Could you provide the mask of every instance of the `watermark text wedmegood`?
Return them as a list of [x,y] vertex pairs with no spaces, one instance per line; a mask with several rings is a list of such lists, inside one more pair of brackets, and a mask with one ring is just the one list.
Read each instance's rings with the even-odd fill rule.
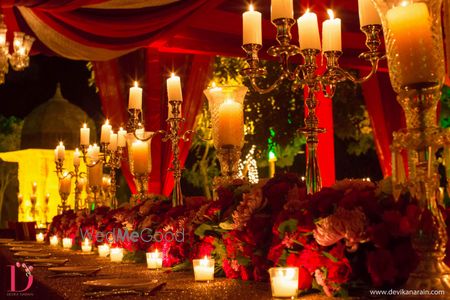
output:
[[135,243],[140,240],[144,242],[172,242],[174,241],[179,243],[184,242],[184,229],[174,232],[170,231],[166,232],[156,231],[155,232],[149,228],[145,228],[139,231],[130,231],[127,229],[116,228],[111,231],[106,232],[98,231],[94,234],[92,230],[88,231],[89,230],[82,231],[80,228],[80,233],[83,241],[86,237],[91,240],[94,240],[98,243],[111,242],[131,242]]

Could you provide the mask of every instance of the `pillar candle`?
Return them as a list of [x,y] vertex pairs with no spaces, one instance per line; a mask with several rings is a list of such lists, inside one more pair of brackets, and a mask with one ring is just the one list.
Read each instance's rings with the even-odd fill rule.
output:
[[61,193],[70,194],[71,188],[71,178],[70,174],[65,173],[63,178],[60,179],[59,186],[59,192]]
[[98,163],[94,166],[89,168],[88,171],[88,183],[90,187],[96,186],[100,186],[102,185],[103,171],[103,165],[100,161],[100,163]]
[[126,145],[126,134],[127,132],[121,126],[117,134],[117,146],[120,147],[125,147]]
[[73,160],[73,165],[77,167],[80,165],[80,153],[78,149],[79,148],[76,148],[74,153]]
[[195,281],[207,281],[214,280],[214,269],[215,261],[214,259],[210,259],[206,256],[202,259],[194,259],[193,262],[194,273]]
[[109,245],[105,243],[106,244],[100,245],[98,247],[98,253],[100,257],[107,257],[109,255],[110,249]]
[[65,158],[65,145],[64,147],[63,142],[60,142],[58,146],[56,147],[55,152],[55,159],[63,161]]
[[320,37],[319,32],[318,26],[317,15],[314,13],[307,10],[304,15],[298,18],[298,28],[300,49],[321,49]]
[[136,80],[134,83],[134,86],[130,88],[129,93],[129,103],[128,108],[131,109],[141,110],[142,108],[142,88],[138,87],[138,84]]
[[96,144],[95,143],[92,147],[91,154],[91,160],[95,162],[99,160],[99,156],[100,150],[99,146]]
[[117,150],[118,140],[118,134],[116,134],[111,131],[109,145],[108,144],[108,149],[111,151],[115,151]]
[[291,0],[272,0],[271,3],[271,20],[274,20],[280,18],[293,18],[293,1]]
[[361,28],[367,25],[370,25],[381,24],[381,20],[375,6],[372,2],[371,0],[358,0],[359,19]]
[[323,52],[330,51],[342,51],[341,38],[341,20],[338,18],[334,18],[333,11],[329,9],[328,12],[330,19],[323,22],[322,27],[322,42]]
[[172,73],[170,78],[168,78],[166,82],[167,84],[168,101],[181,101],[183,100],[182,96],[182,92],[181,85],[180,77],[175,75],[176,74]]
[[110,141],[110,136],[112,127],[109,123],[108,119],[107,119],[104,124],[101,128],[101,140],[100,138],[101,143],[109,143]]
[[389,31],[389,33],[395,41],[395,47],[399,62],[398,67],[400,71],[399,81],[402,86],[416,83],[429,82],[436,82],[436,76],[437,60],[435,63],[432,53],[434,54],[432,37],[431,22],[427,6],[425,3],[410,3],[406,2],[400,6],[394,7],[389,10],[386,15]]
[[111,248],[110,251],[110,258],[111,262],[122,262],[123,256],[123,248]]
[[132,143],[132,150],[131,148],[134,169],[133,170],[134,174],[139,174],[141,175],[150,172],[149,167],[149,160],[150,154],[149,149],[148,142],[144,142],[137,140],[136,141]]
[[88,128],[86,123],[84,123],[82,128],[80,128],[80,145],[86,146],[89,145],[90,133],[90,128]]
[[261,13],[257,11],[254,11],[253,5],[249,5],[249,11],[243,13],[243,44],[262,44],[262,33],[261,24],[262,20]]
[[244,134],[244,127],[243,108],[241,104],[231,99],[227,99],[226,101],[219,106],[218,113],[218,123],[217,136],[219,144],[219,147],[229,145],[240,147],[242,146]]

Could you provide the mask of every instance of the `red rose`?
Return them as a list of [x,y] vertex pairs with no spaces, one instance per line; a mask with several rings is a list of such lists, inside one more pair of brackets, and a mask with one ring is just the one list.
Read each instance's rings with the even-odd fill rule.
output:
[[315,270],[323,266],[324,266],[325,258],[319,252],[309,249],[305,249],[299,253],[298,261],[298,265],[301,265],[307,269],[310,273],[314,273]]
[[280,243],[281,244],[274,245],[271,247],[268,253],[267,258],[268,259],[274,263],[276,266],[278,263],[279,259],[281,256],[285,247],[284,245]]
[[349,277],[351,273],[351,268],[349,262],[345,257],[344,259],[340,260],[337,262],[333,262],[328,264],[328,279],[333,282],[340,284],[345,283],[349,280]]
[[375,286],[380,286],[386,283],[393,284],[398,273],[395,267],[395,262],[390,252],[384,249],[375,249],[377,250],[368,253],[367,259],[367,263],[368,271],[371,276],[372,281]]
[[303,267],[299,267],[299,277],[298,286],[299,290],[308,290],[311,288],[312,284],[312,277],[310,273]]
[[224,271],[226,277],[228,278],[235,279],[239,278],[239,273],[232,268],[230,263],[229,260],[225,259],[222,262],[222,267]]

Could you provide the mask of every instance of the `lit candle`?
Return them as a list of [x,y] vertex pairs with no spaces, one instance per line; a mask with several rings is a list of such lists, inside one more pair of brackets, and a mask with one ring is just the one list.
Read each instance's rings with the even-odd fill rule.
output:
[[80,165],[80,153],[78,148],[76,148],[74,153],[73,160],[73,164],[76,168],[77,167]]
[[144,142],[139,140],[134,141],[132,144],[131,150],[132,154],[133,166],[133,170],[134,174],[140,174],[140,175],[151,172],[150,154],[148,142]]
[[214,259],[210,259],[206,256],[202,259],[194,259],[193,262],[194,273],[195,281],[207,281],[214,280],[214,269],[215,261]]
[[262,20],[261,13],[257,11],[254,11],[253,5],[251,3],[248,11],[243,13],[243,44],[257,44],[262,45],[262,33],[261,24]]
[[77,180],[76,184],[76,188],[81,192],[84,188],[86,184],[87,179],[83,177],[79,177]]
[[106,176],[103,176],[102,180],[102,184],[103,188],[109,188],[111,184],[111,178]]
[[424,82],[435,82],[441,78],[436,79],[436,70],[438,63],[431,54],[434,53],[433,46],[431,24],[431,20],[426,3],[411,3],[404,1],[400,6],[394,7],[389,10],[386,15],[389,31],[391,39],[395,40],[395,47],[399,62],[398,67],[400,71],[399,81],[402,86]]
[[141,110],[142,108],[142,88],[138,87],[138,84],[136,80],[134,83],[134,86],[130,88],[129,93],[129,101],[128,108],[131,109]]
[[332,10],[328,9],[327,11],[330,17],[330,20],[325,20],[322,24],[322,42],[323,52],[330,51],[342,51],[341,38],[341,20],[338,18],[334,18],[334,14]]
[[291,0],[272,0],[271,3],[271,20],[273,20],[281,18],[293,18],[293,1]]
[[60,179],[59,184],[59,192],[62,193],[66,194],[70,194],[71,188],[71,175],[67,173],[64,173],[62,178]]
[[358,0],[358,6],[359,14],[360,26],[361,28],[367,25],[372,25],[381,24],[381,20],[375,6],[372,2],[371,0]]
[[98,163],[94,166],[89,168],[88,171],[88,182],[90,187],[92,187],[96,186],[100,187],[102,183],[103,173],[103,165],[102,163]]
[[32,187],[32,194],[36,194],[37,188],[37,182],[33,182]]
[[298,28],[300,49],[316,49],[320,50],[321,48],[320,37],[319,33],[317,16],[314,12],[309,12],[309,8],[302,17],[298,18]]
[[98,253],[100,257],[107,257],[109,255],[110,249],[109,245],[105,243],[106,244],[100,245],[98,247]]
[[158,250],[156,250],[153,252],[146,253],[147,264],[147,268],[150,269],[158,269],[162,268],[162,252],[158,252]]
[[54,235],[50,237],[50,245],[54,247],[57,247],[59,243],[59,241],[57,235]]
[[180,77],[175,75],[176,74],[172,73],[170,78],[168,78],[166,82],[167,84],[168,101],[181,101],[183,100],[182,96],[182,92],[181,85]]
[[122,262],[123,256],[123,249],[121,248],[111,248],[110,251],[110,261],[113,262]]
[[63,142],[60,142],[58,146],[56,147],[55,152],[55,158],[56,162],[57,160],[64,161],[65,157],[65,145],[64,147]]
[[243,108],[241,104],[231,99],[227,99],[226,101],[219,106],[218,113],[218,124],[217,138],[219,142],[219,147],[232,145],[233,146],[241,147],[243,142],[244,136],[244,127]]
[[48,205],[49,199],[50,198],[50,194],[48,192],[45,197],[45,204]]
[[292,298],[297,297],[298,289],[298,268],[270,268],[269,271],[271,283],[272,295],[275,298]]
[[117,146],[120,147],[125,147],[126,145],[126,136],[127,132],[121,126],[117,134]]
[[66,249],[71,249],[72,247],[72,239],[70,238],[63,238],[63,248]]
[[36,241],[39,243],[43,243],[44,241],[44,236],[42,232],[41,232],[37,234],[36,235]]
[[91,153],[90,157],[91,155],[91,159],[94,163],[95,162],[99,160],[100,147],[96,144],[95,143],[92,147]]
[[109,143],[110,141],[110,136],[112,127],[109,123],[109,122],[108,118],[102,126],[101,129],[101,140],[100,138],[101,143]]
[[86,123],[84,123],[82,128],[80,128],[80,145],[86,146],[89,145],[90,135],[90,128],[88,128]]
[[115,151],[117,150],[118,140],[118,134],[113,133],[113,131],[111,131],[109,145],[108,144],[108,149],[111,151]]
[[92,248],[92,242],[86,237],[84,241],[81,246],[82,252],[91,252]]

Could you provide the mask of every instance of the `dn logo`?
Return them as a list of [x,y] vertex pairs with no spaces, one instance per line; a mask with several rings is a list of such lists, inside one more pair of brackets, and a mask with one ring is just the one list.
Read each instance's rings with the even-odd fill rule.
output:
[[[10,275],[11,281],[10,290],[7,291],[10,293],[19,293],[24,292],[30,289],[32,285],[33,281],[33,275],[31,275],[31,272],[33,268],[32,266],[28,266],[24,263],[20,264],[19,262],[16,262],[16,265],[9,265],[6,267],[10,267]],[[27,284],[25,288],[21,290],[17,290],[16,283],[16,267],[18,268],[22,268],[25,270],[27,279],[28,280]]]

